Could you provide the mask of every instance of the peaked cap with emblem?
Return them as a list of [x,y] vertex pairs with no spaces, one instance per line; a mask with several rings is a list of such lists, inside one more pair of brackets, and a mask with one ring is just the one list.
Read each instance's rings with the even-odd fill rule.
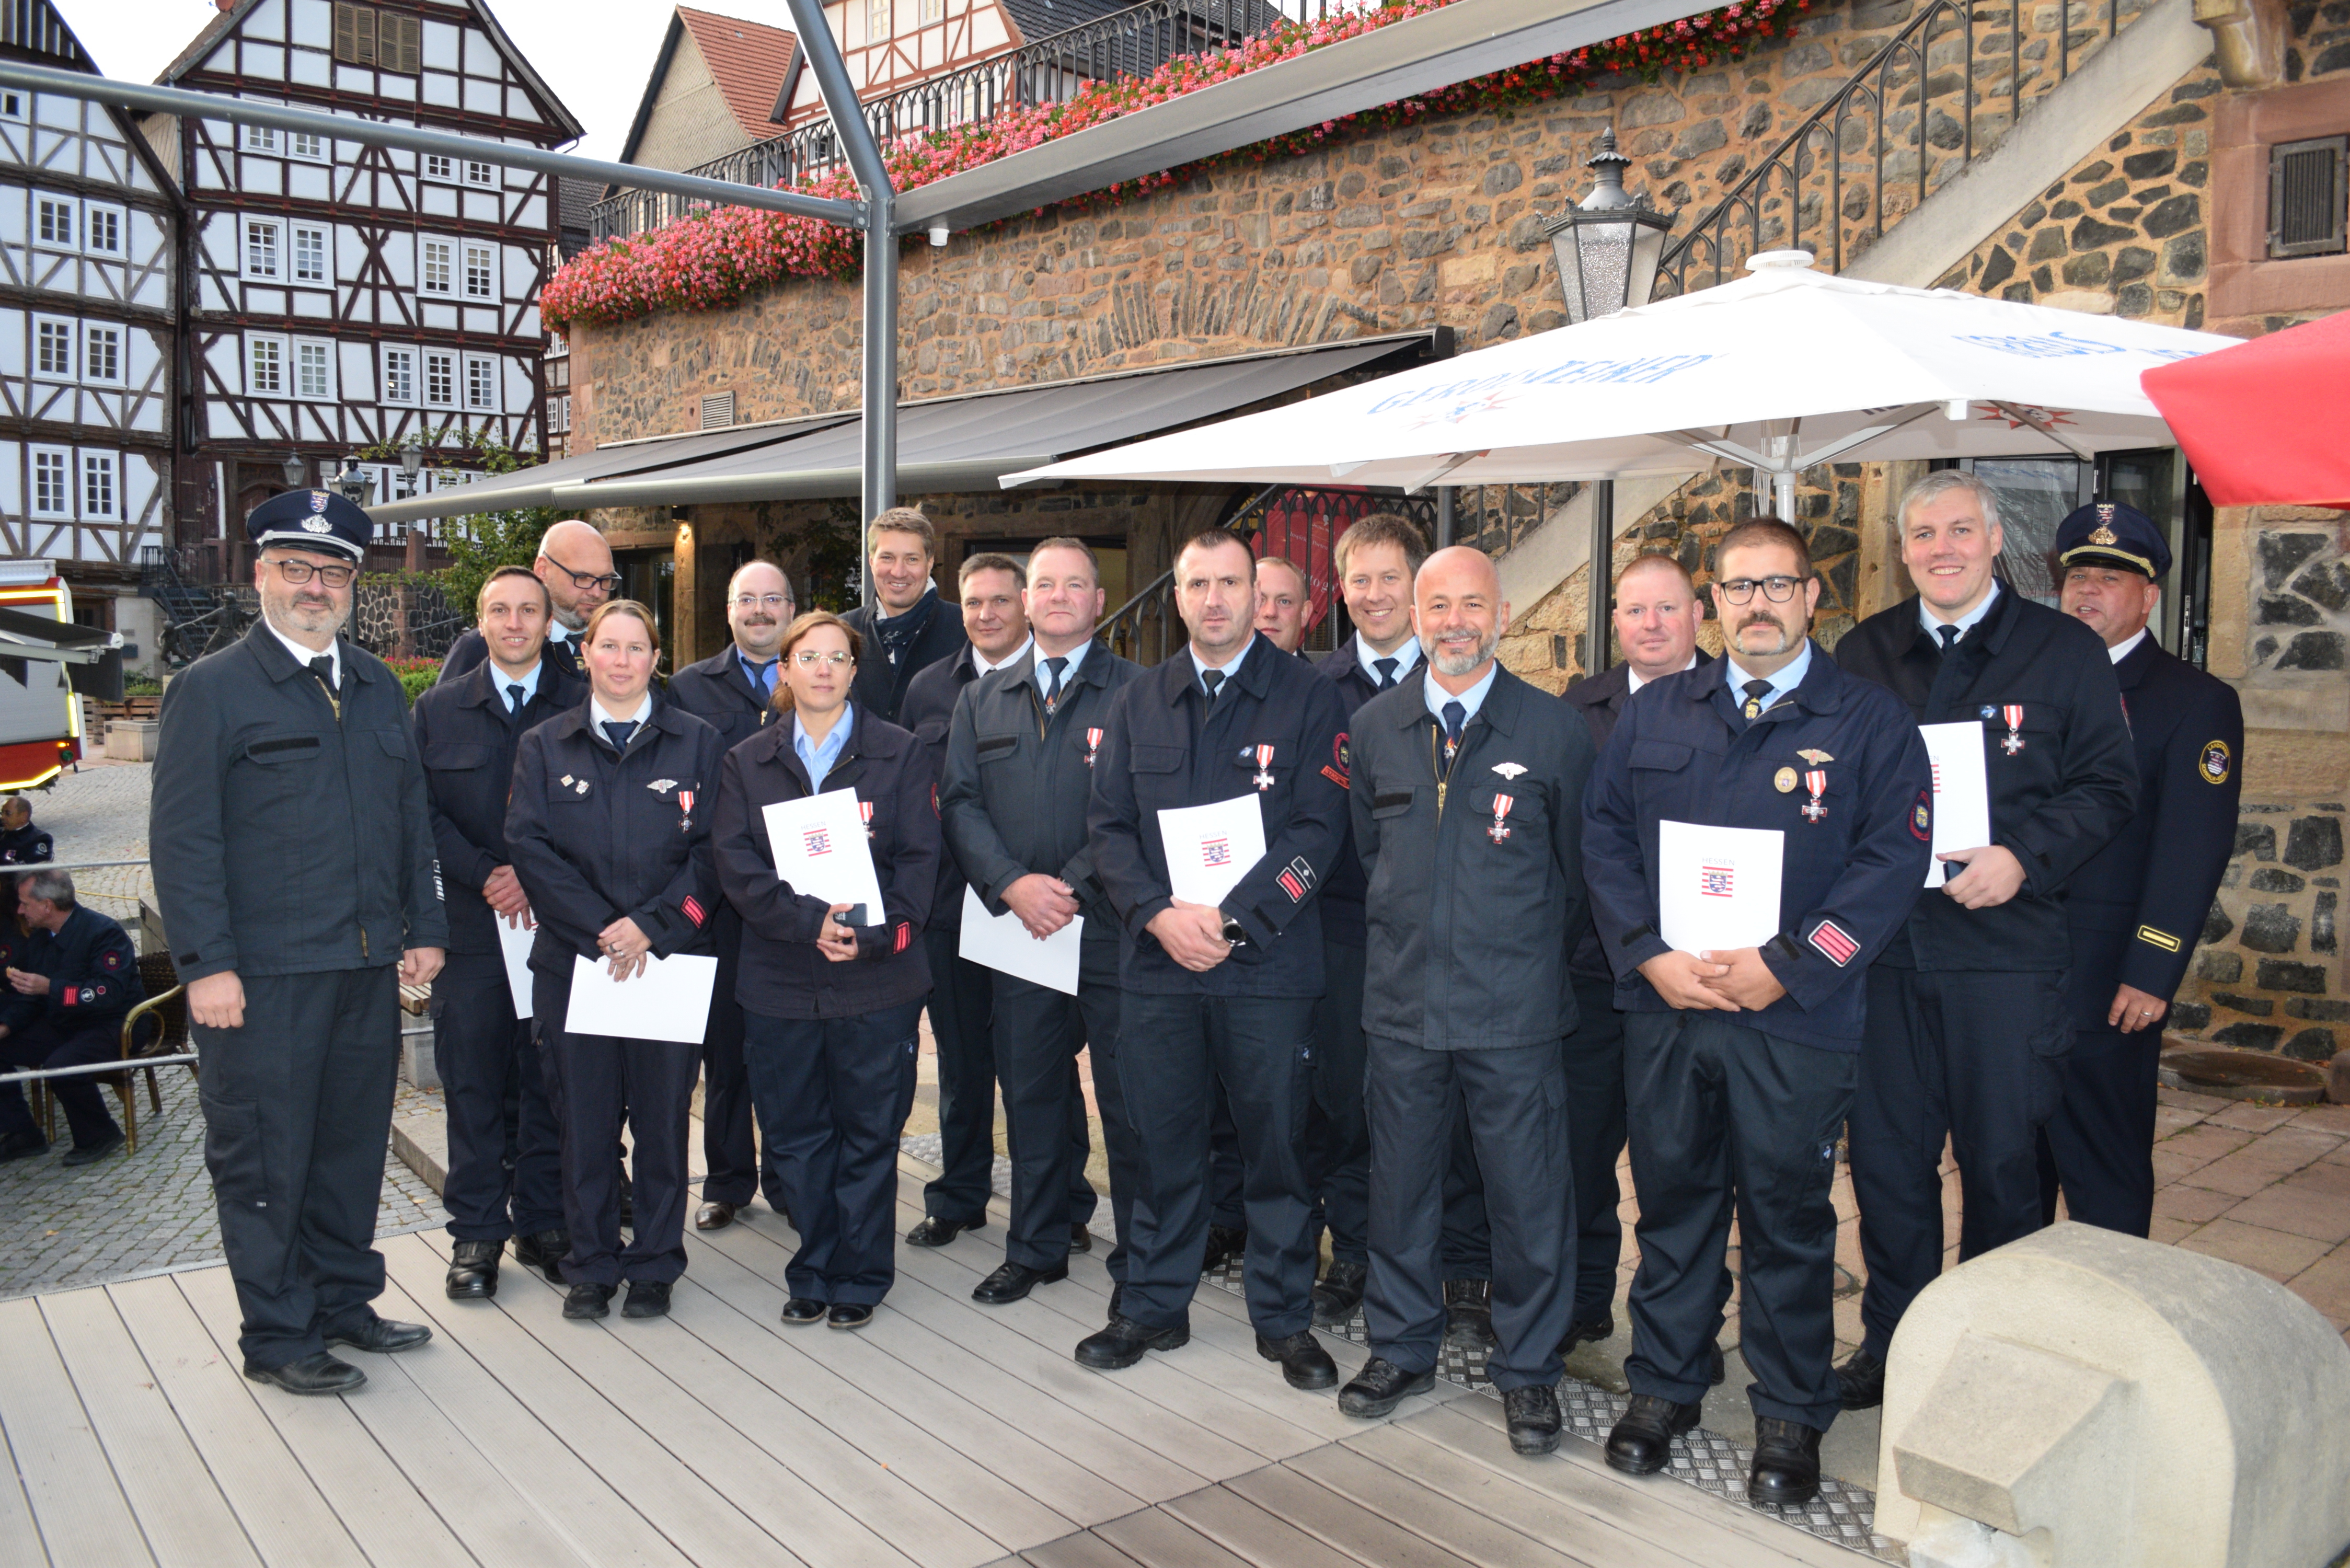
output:
[[256,549],[276,544],[343,556],[356,563],[364,560],[364,548],[373,531],[369,517],[362,509],[335,492],[321,490],[295,490],[273,497],[251,513],[247,521],[248,535]]
[[2096,565],[2116,566],[2139,573],[2150,579],[2159,579],[2169,570],[2172,561],[2170,549],[2160,528],[2142,512],[2118,503],[2098,503],[2080,507],[2064,518],[2055,532],[2054,545],[2063,565]]

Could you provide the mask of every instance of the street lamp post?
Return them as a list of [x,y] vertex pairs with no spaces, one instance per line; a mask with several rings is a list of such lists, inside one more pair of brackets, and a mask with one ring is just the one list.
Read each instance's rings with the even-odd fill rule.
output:
[[[1586,163],[1595,175],[1596,185],[1582,202],[1544,221],[1544,231],[1553,242],[1569,325],[1577,325],[1649,302],[1667,234],[1679,214],[1662,213],[1624,188],[1623,172],[1632,161],[1619,152],[1612,127],[1603,132],[1599,151]],[[1608,610],[1615,533],[1614,480],[1595,482],[1591,524],[1586,676],[1596,675],[1605,670],[1610,645]]]
[[281,472],[289,490],[306,488],[308,473],[307,462],[297,452],[289,451],[281,466]]

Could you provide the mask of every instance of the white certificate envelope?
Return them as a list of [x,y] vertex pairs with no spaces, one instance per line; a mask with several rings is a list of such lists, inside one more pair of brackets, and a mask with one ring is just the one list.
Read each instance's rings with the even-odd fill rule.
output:
[[[1936,856],[1953,851],[1984,847],[1991,843],[1984,729],[1979,720],[1919,726],[1919,732],[1929,753],[1932,775],[1931,852]],[[1937,888],[1963,867],[1936,859],[1929,863],[1923,886]]]
[[869,927],[887,923],[862,816],[854,790],[846,788],[766,805],[763,811],[777,876],[797,893],[820,898],[829,904],[864,904]]
[[1666,819],[1659,822],[1660,935],[1673,949],[1691,954],[1762,946],[1780,933],[1783,832],[1700,826]]
[[527,923],[510,924],[507,918],[493,911],[493,917],[498,934],[508,982],[517,1020],[530,1020],[533,1016],[533,978],[527,966],[536,934],[535,925]]
[[703,1040],[713,991],[717,960],[710,955],[677,954],[667,958],[649,957],[643,971],[626,981],[614,981],[608,962],[576,955],[565,1025],[568,1033],[698,1044]]
[[965,885],[958,956],[972,962],[1072,995],[1078,993],[1083,917],[1075,917],[1051,936],[1041,940],[1032,937],[1014,912],[997,917],[990,914],[975,890]]
[[1261,795],[1252,794],[1204,805],[1161,810],[1159,815],[1172,896],[1187,903],[1217,906],[1265,854],[1265,842]]

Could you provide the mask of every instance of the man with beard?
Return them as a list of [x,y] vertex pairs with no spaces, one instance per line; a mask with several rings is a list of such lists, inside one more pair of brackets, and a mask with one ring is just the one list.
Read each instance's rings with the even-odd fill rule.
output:
[[868,526],[867,568],[874,591],[874,603],[850,610],[843,618],[859,636],[864,652],[858,662],[851,696],[859,709],[897,724],[912,677],[930,666],[952,656],[968,641],[961,616],[946,607],[931,581],[938,546],[935,528],[919,508],[896,506],[877,515]]
[[442,968],[447,939],[424,783],[400,683],[378,658],[341,637],[371,524],[362,510],[328,491],[295,491],[272,498],[248,518],[262,618],[238,644],[199,660],[166,688],[153,776],[150,837],[157,899],[204,1065],[200,1096],[224,1251],[240,1303],[244,1375],[297,1395],[353,1391],[366,1376],[327,1347],[396,1352],[425,1342],[430,1329],[379,1318],[369,1303],[385,1287],[384,1262],[373,1245],[399,1053],[397,985],[429,982]]
[[[723,1229],[756,1191],[764,1191],[772,1209],[783,1212],[780,1177],[757,1153],[752,1097],[743,1054],[743,1014],[734,994],[741,940],[741,918],[722,898],[712,912],[712,933],[718,966],[703,1051],[704,1188],[693,1224],[702,1231]],[[782,639],[795,613],[794,591],[785,575],[771,563],[756,559],[738,568],[728,584],[726,617],[733,641],[721,653],[676,671],[669,684],[670,700],[718,731],[723,749],[730,749],[769,722]]]
[[[592,613],[617,591],[621,579],[614,570],[611,550],[601,531],[580,519],[556,522],[543,535],[531,570],[546,584],[553,608],[547,628],[544,657],[583,683],[587,675],[577,639]],[[479,630],[468,630],[454,641],[443,659],[436,681],[444,683],[478,667],[487,656],[487,647]]]

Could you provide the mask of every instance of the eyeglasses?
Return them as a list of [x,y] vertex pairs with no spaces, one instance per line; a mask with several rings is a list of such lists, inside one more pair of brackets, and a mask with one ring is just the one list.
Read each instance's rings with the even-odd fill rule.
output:
[[1731,604],[1743,606],[1751,601],[1756,588],[1760,586],[1768,600],[1774,603],[1784,603],[1793,597],[1798,587],[1806,577],[1774,575],[1761,579],[1742,578],[1718,582],[1716,587]]
[[308,583],[315,576],[330,588],[341,588],[349,585],[357,573],[357,567],[345,565],[317,566],[300,560],[279,559],[273,562],[288,584],[297,586]]
[[824,651],[812,649],[799,649],[793,655],[799,667],[812,670],[821,665],[837,669],[850,663],[850,655],[845,650]]
[[790,596],[783,594],[770,594],[764,596],[754,596],[746,594],[736,597],[733,601],[733,608],[745,612],[763,607],[774,613],[789,607],[795,603]]
[[596,576],[578,573],[550,555],[544,555],[545,558],[569,576],[576,587],[583,591],[600,589],[608,596],[619,588],[623,579],[617,572]]

